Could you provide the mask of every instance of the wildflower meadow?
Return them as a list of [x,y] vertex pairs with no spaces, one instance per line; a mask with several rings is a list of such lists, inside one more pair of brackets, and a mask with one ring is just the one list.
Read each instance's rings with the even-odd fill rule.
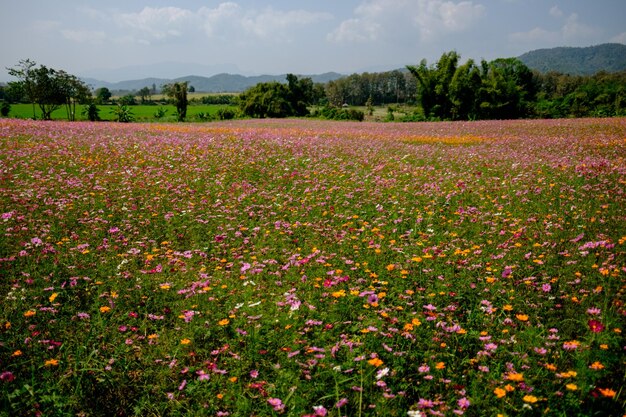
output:
[[598,119],[416,123],[361,123],[306,120],[244,120],[206,124],[129,124],[0,120],[0,416],[281,416],[623,416],[625,407],[626,183],[626,118]]

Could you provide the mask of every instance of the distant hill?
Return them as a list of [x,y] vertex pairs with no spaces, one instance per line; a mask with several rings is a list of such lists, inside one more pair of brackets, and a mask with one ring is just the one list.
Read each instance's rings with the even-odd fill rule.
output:
[[518,57],[522,62],[530,68],[538,71],[544,73],[552,71],[573,75],[592,75],[600,71],[613,72],[617,72],[626,70],[626,45],[615,43],[608,43],[595,46],[585,47],[561,47],[546,49],[541,49],[528,52]]
[[[153,83],[158,90],[162,85],[173,82],[180,82],[187,81],[191,87],[192,85],[196,92],[218,93],[227,92],[241,92],[261,82],[286,82],[286,74],[276,75],[244,76],[242,75],[223,73],[214,75],[210,77],[196,76],[192,75],[173,79],[157,78],[149,78],[134,80],[123,81],[112,83],[91,78],[82,78],[83,81],[94,89],[105,87],[112,91],[136,91],[144,87],[152,87]],[[342,77],[344,75],[330,71],[329,73],[314,75],[303,75],[300,77],[310,77],[314,83],[325,83]]]

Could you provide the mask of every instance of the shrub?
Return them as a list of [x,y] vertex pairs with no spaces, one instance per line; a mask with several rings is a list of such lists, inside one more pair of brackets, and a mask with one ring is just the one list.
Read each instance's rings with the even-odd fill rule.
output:
[[8,102],[4,101],[0,105],[0,115],[3,117],[7,117],[10,111],[10,105]]

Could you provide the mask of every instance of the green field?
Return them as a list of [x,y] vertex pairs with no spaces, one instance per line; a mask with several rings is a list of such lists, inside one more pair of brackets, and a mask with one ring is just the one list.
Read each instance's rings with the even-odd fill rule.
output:
[[[136,121],[156,121],[155,114],[159,108],[164,108],[167,114],[158,121],[165,122],[176,121],[176,108],[172,105],[135,105],[129,106]],[[220,108],[229,108],[236,110],[236,106],[218,105],[209,105],[199,104],[188,106],[187,113],[187,119],[191,121],[195,119],[201,119],[197,116],[202,113],[209,114],[214,117]],[[33,108],[31,104],[12,104],[9,116],[13,118],[28,119],[33,117]],[[113,113],[114,105],[101,105],[99,114],[101,119],[105,121],[114,121],[115,117]],[[67,120],[67,112],[64,106],[52,112],[52,120]],[[76,120],[88,120],[82,113],[84,106],[80,105],[77,108],[77,115]],[[39,119],[42,113],[37,106],[35,109],[36,118]]]

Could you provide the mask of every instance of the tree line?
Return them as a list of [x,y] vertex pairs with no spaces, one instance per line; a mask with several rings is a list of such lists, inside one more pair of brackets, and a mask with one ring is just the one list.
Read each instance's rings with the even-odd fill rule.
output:
[[[206,98],[207,103],[238,105],[241,114],[248,117],[273,117],[308,116],[312,107],[314,117],[363,120],[363,113],[359,110],[345,108],[351,106],[366,106],[370,112],[373,107],[400,103],[415,107],[414,112],[405,116],[403,120],[457,120],[625,116],[626,112],[626,71],[615,73],[602,72],[589,76],[576,76],[553,72],[541,73],[531,70],[517,58],[503,58],[477,63],[471,59],[462,64],[457,51],[443,53],[438,61],[429,65],[425,59],[417,65],[408,65],[405,69],[378,73],[354,74],[322,84],[313,83],[312,79],[288,74],[285,83],[273,82],[260,83],[237,95],[226,95]],[[30,102],[33,106],[33,117],[38,106],[43,119],[49,119],[54,110],[65,106],[68,120],[76,120],[76,104],[84,104],[83,111],[89,120],[98,120],[98,104],[103,104],[111,98],[111,92],[104,88],[97,89],[94,93],[77,77],[42,65],[38,67],[32,60],[22,60],[16,67],[7,69],[17,80],[0,89],[1,112],[5,115],[8,102]],[[162,91],[176,107],[177,120],[185,121],[190,87],[185,81],[163,85]],[[114,112],[119,121],[132,121],[132,113],[128,106],[136,103],[133,96],[118,99],[118,107]],[[142,103],[149,102],[156,88],[147,87],[138,92]]]

